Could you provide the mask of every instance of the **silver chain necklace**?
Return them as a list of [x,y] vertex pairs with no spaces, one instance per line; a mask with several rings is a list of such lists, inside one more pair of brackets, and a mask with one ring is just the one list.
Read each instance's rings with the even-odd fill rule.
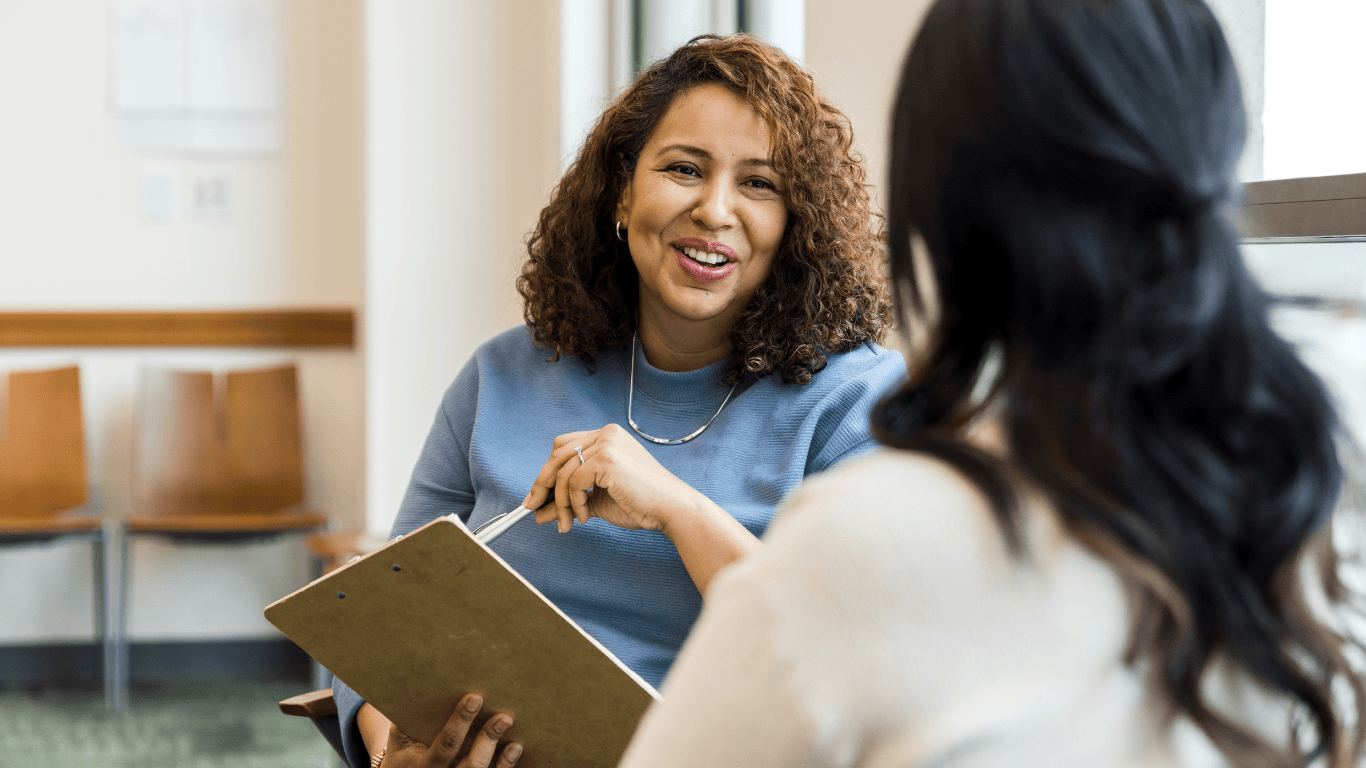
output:
[[665,439],[652,436],[643,432],[633,420],[631,415],[632,411],[634,384],[634,363],[636,343],[636,334],[633,334],[631,355],[630,378],[628,393],[628,409],[627,418],[629,426],[641,437],[653,443],[664,445],[677,445],[685,443],[697,437],[705,431],[720,413],[738,386],[739,380],[733,386],[714,415],[696,431],[680,439]]

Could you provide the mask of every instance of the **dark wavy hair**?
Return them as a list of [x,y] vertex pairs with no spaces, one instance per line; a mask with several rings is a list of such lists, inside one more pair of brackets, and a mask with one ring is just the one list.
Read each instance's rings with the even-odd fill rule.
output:
[[[930,11],[905,61],[894,108],[888,205],[889,255],[898,306],[929,323],[930,347],[907,384],[875,409],[875,434],[888,445],[927,452],[954,465],[984,491],[1014,552],[1024,554],[1016,495],[1022,482],[1046,492],[1072,534],[1111,564],[1137,594],[1127,661],[1145,663],[1177,714],[1189,716],[1236,765],[1302,765],[1318,757],[1336,768],[1355,764],[1362,751],[1366,688],[1346,657],[1361,646],[1309,612],[1302,566],[1315,557],[1329,602],[1347,608],[1328,529],[1344,481],[1337,451],[1340,428],[1323,385],[1268,323],[1269,300],[1242,263],[1231,217],[1240,196],[1232,175],[1244,141],[1245,119],[1237,77],[1223,33],[1203,0],[939,0]],[[1310,727],[1281,745],[1214,710],[1200,684],[1215,660],[1225,660],[1295,707]],[[1007,436],[1008,460],[998,460],[963,443],[960,428],[983,408],[994,408]],[[985,401],[972,393],[992,349],[999,350],[1000,370]],[[925,243],[933,284],[916,279],[916,237]]]
[[524,316],[536,342],[589,362],[600,349],[627,345],[637,324],[638,274],[625,244],[615,239],[615,211],[623,189],[650,134],[679,93],[702,84],[719,83],[749,102],[769,127],[774,169],[783,176],[788,222],[770,274],[743,309],[729,335],[736,378],[743,370],[762,377],[779,370],[785,381],[805,384],[826,365],[826,352],[844,352],[863,343],[881,340],[892,319],[877,218],[871,213],[863,166],[851,149],[852,130],[846,117],[820,95],[811,76],[777,49],[745,34],[721,38],[704,34],[647,69],[602,115],[546,205],[528,241],[528,258],[516,285],[524,300]]

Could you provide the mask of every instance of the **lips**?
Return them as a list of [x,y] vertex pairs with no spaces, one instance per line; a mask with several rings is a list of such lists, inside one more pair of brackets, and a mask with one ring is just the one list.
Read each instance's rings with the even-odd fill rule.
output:
[[680,267],[692,277],[701,282],[714,282],[723,279],[731,274],[737,266],[737,262],[731,261],[715,266],[708,266],[699,263],[675,248],[674,252]]
[[729,261],[735,261],[737,257],[735,251],[726,245],[697,238],[682,238],[677,241],[676,247],[680,246],[685,249],[690,248],[710,254],[720,255]]
[[[695,238],[682,238],[674,244],[673,250],[681,268],[699,282],[713,282],[723,279],[732,273],[737,265],[735,252],[725,245]],[[714,263],[701,263],[708,260]]]

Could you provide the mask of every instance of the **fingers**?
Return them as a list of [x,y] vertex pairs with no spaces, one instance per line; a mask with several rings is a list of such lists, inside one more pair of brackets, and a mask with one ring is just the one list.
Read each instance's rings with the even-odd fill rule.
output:
[[616,425],[609,425],[600,430],[565,433],[552,440],[552,451],[550,457],[540,470],[531,490],[523,501],[523,505],[533,510],[537,525],[555,521],[559,532],[566,533],[571,529],[574,522],[585,523],[593,516],[590,491],[594,486],[594,467],[586,466],[600,449],[599,438]]
[[[573,447],[590,443],[595,432],[591,431],[582,431],[563,434],[554,439],[550,457],[540,470],[530,491],[523,501],[523,506],[537,510],[546,503],[550,490],[555,487],[557,474],[571,456],[577,460]],[[538,516],[537,523],[545,522]]]
[[558,514],[556,509],[553,504],[544,507],[535,511],[534,516],[536,524],[540,525],[557,519]]
[[570,490],[570,504],[575,518],[581,524],[587,523],[590,516],[590,512],[588,504],[590,494],[585,490]]
[[[492,764],[499,740],[512,724],[512,717],[506,713],[498,713],[489,718],[474,740],[470,752],[461,764],[462,768],[487,768]],[[517,744],[510,744],[504,749],[498,766],[512,765],[521,754],[521,746]],[[509,761],[509,752],[516,752]]]
[[523,751],[522,744],[515,742],[511,742],[503,749],[498,761],[496,768],[510,768],[514,765],[520,757]]
[[569,457],[561,467],[556,477],[555,490],[555,504],[558,521],[559,533],[567,533],[570,529],[574,518],[570,500],[571,492],[569,485],[571,476],[583,466],[579,460],[577,451],[573,450],[574,446],[570,446],[569,451]]
[[478,692],[472,692],[465,695],[458,704],[455,711],[429,748],[426,754],[426,768],[449,768],[453,763],[460,747],[463,743],[471,725],[483,705],[483,696]]
[[[566,513],[571,514],[578,523],[586,524],[592,515],[589,503],[591,498],[590,492],[596,483],[597,475],[597,468],[593,463],[593,458],[600,451],[597,443],[582,448],[584,462],[568,461],[557,478],[556,495],[557,513],[562,521]],[[562,504],[559,499],[566,499]],[[568,530],[566,526],[561,532]]]

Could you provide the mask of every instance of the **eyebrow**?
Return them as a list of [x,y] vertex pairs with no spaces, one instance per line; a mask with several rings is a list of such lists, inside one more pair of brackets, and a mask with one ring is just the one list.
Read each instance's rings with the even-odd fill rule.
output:
[[[663,154],[670,151],[676,150],[695,155],[708,160],[714,159],[713,155],[705,149],[689,145],[681,144],[673,144],[664,147],[659,150],[659,154]],[[753,166],[757,166],[771,169],[773,167],[771,162],[766,159],[755,158],[741,161],[738,165]]]

